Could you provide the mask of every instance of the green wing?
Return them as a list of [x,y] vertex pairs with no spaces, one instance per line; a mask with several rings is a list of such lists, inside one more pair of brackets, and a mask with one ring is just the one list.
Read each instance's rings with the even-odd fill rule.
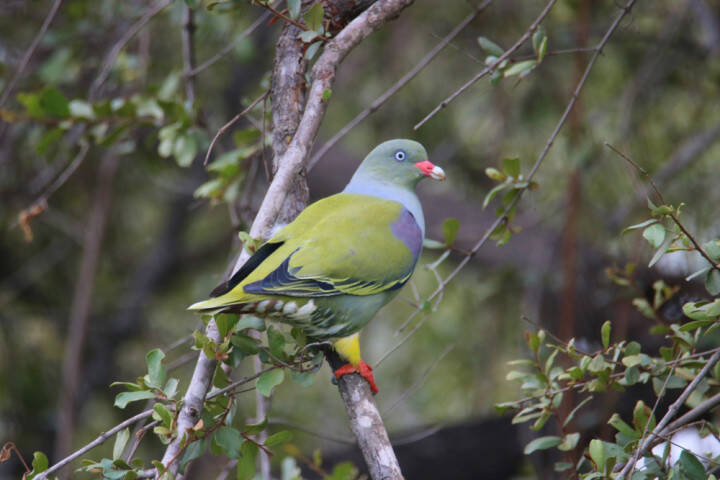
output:
[[341,294],[370,295],[401,287],[412,274],[417,258],[404,242],[395,236],[390,226],[401,217],[403,209],[400,203],[366,195],[350,194],[338,194],[319,201],[312,205],[268,242],[273,245],[282,242],[281,246],[241,283],[246,293],[298,296],[324,296]]
[[231,279],[214,290],[211,299],[191,305],[190,310],[204,310],[256,301],[275,295],[299,297],[315,297],[345,294],[358,295],[371,295],[401,287],[411,276],[421,249],[422,233],[413,218],[411,226],[417,229],[418,243],[413,251],[393,233],[391,226],[404,214],[409,216],[400,203],[365,195],[340,193],[321,200],[308,207],[294,220],[261,247]]

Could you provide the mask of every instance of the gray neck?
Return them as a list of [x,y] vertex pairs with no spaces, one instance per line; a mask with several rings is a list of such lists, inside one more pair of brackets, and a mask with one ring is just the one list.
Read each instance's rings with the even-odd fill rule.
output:
[[374,180],[370,182],[357,178],[353,178],[343,191],[345,193],[361,194],[373,196],[399,202],[414,216],[422,232],[424,239],[425,231],[425,225],[424,216],[421,204],[417,196],[414,191],[405,187],[394,184]]

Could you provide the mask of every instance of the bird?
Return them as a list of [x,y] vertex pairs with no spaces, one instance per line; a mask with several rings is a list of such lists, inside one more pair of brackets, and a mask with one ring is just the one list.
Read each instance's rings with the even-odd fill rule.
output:
[[429,161],[426,149],[418,142],[406,139],[393,139],[380,144],[365,157],[342,192],[321,199],[309,205],[290,223],[281,228],[255,252],[237,272],[211,292],[209,299],[192,304],[188,309],[207,314],[228,313],[251,314],[298,327],[313,341],[329,341],[345,364],[334,372],[336,379],[350,373],[358,373],[368,382],[374,395],[378,391],[371,368],[361,357],[359,332],[399,291],[410,278],[421,254],[425,230],[425,222],[421,204],[415,192],[416,185],[423,179],[446,180],[443,169]]

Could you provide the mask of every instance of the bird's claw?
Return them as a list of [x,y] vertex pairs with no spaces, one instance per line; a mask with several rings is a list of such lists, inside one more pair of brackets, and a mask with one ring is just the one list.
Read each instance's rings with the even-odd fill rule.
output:
[[348,363],[337,369],[334,373],[335,378],[338,379],[347,374],[352,373],[356,373],[363,377],[368,383],[373,394],[377,394],[379,390],[374,380],[372,372],[372,367],[362,360],[357,367]]

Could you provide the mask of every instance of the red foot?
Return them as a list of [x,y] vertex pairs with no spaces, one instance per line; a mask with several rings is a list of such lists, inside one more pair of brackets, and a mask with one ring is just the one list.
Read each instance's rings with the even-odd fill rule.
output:
[[377,394],[379,390],[374,380],[371,367],[363,361],[361,361],[360,365],[356,367],[349,363],[342,366],[334,372],[335,377],[338,378],[350,373],[357,373],[363,377],[368,382],[373,394]]

